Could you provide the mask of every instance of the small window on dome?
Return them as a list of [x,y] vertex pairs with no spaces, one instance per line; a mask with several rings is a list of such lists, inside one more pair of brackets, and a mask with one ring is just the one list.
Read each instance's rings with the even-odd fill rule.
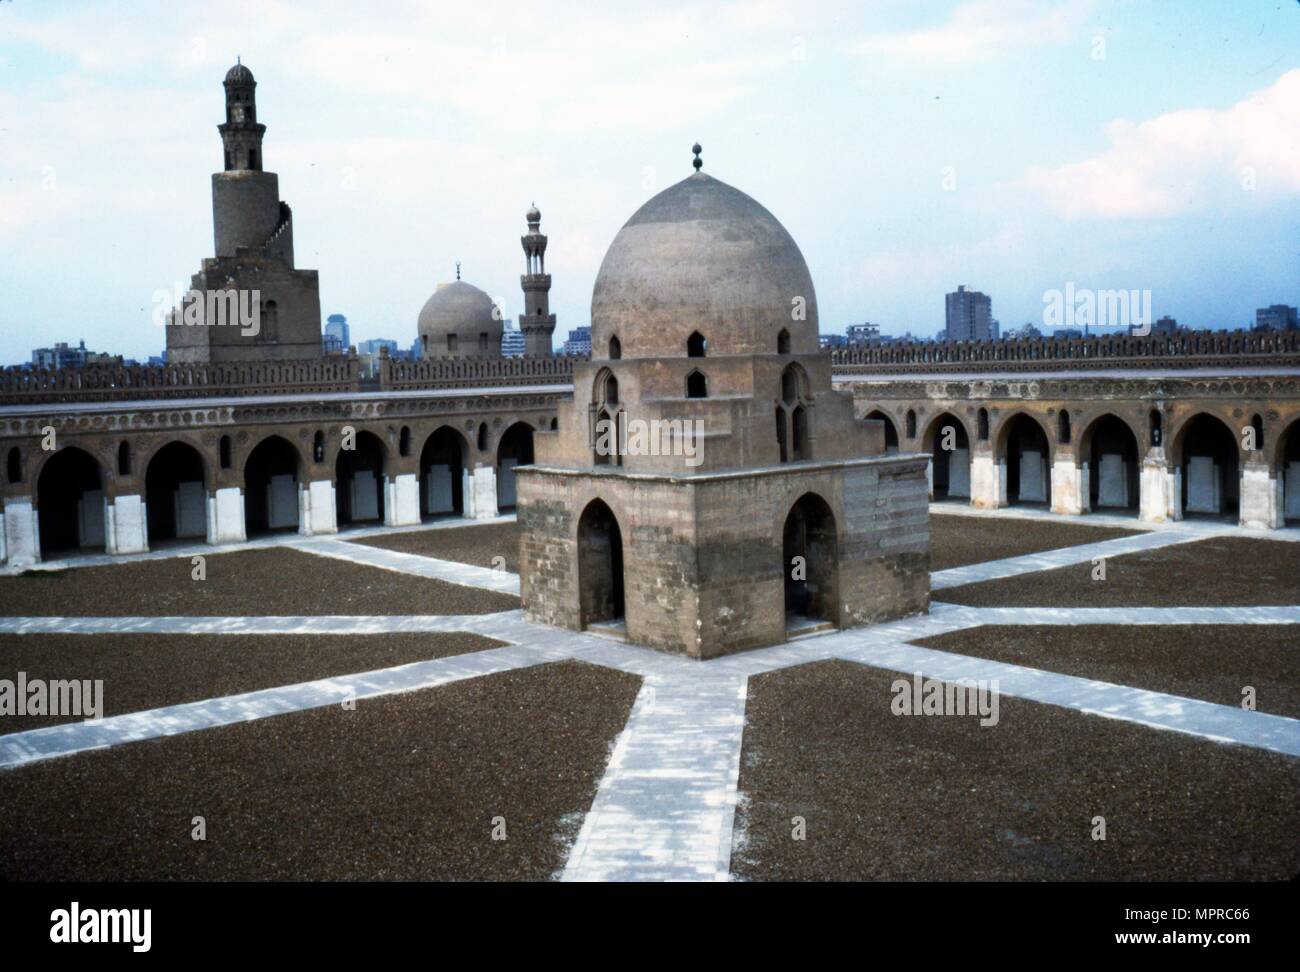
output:
[[687,376],[686,389],[686,398],[704,398],[708,397],[706,376],[702,373],[698,371],[693,371]]
[[783,329],[778,333],[777,344],[777,350],[778,354],[790,354],[790,335],[787,329]]
[[616,360],[621,359],[621,343],[616,335],[609,339],[609,350],[608,357],[612,360]]
[[707,343],[704,336],[697,331],[691,334],[687,342],[687,351],[688,357],[706,357],[706,351]]
[[458,337],[454,334],[448,334],[446,338],[448,355],[453,355],[457,353],[458,349]]

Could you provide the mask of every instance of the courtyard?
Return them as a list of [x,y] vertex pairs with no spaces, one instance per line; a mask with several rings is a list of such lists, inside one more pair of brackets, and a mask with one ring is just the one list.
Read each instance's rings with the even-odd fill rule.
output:
[[[933,516],[931,613],[865,628],[828,632],[704,662],[525,621],[518,607],[518,530],[509,516],[479,523],[453,518],[400,529],[361,528],[330,536],[281,535],[224,548],[173,546],[138,557],[85,556],[0,574],[2,678],[102,682],[101,720],[44,712],[10,715],[0,724],[0,879],[687,880],[1282,880],[1300,871],[1300,666],[1300,530],[1256,532],[1210,522],[1143,527],[1101,517],[1066,523],[1047,514],[933,510]],[[946,683],[998,681],[1002,699],[993,725],[969,716],[909,719],[891,711],[897,679],[916,675]]]

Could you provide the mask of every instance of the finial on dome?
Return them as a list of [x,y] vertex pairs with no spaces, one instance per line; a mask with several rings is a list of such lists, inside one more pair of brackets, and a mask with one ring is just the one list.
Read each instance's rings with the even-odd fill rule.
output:
[[692,164],[697,173],[702,167],[702,161],[700,157],[702,150],[701,145],[697,142],[692,146],[692,151],[695,156]]
[[456,275],[456,279],[458,282],[461,278],[461,265],[460,261],[456,261],[455,265]]

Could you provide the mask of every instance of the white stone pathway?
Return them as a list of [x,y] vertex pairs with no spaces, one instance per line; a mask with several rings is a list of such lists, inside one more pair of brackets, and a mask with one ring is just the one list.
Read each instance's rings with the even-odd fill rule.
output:
[[[822,659],[841,659],[883,669],[944,679],[998,680],[1007,695],[1198,737],[1300,756],[1300,720],[930,649],[909,643],[934,634],[986,624],[1300,624],[1300,607],[1074,608],[975,608],[935,602],[931,614],[867,628],[836,632],[702,663],[595,636],[532,625],[518,611],[464,616],[321,617],[0,618],[0,633],[330,634],[349,635],[420,631],[467,631],[502,640],[506,647],[102,719],[0,736],[0,767],[16,767],[39,760],[358,700],[418,690],[569,658],[641,675],[642,686],[560,877],[566,880],[728,880],[748,677]],[[344,538],[286,538],[288,544],[315,554],[492,590],[518,592],[518,578],[507,573],[351,543]],[[1203,538],[1207,531],[1170,529],[937,573],[935,589],[1024,573]]]
[[984,581],[1009,577],[1088,562],[1100,557],[1112,557],[1205,539],[1206,534],[1194,531],[1171,530],[1160,532],[1150,532],[998,560],[942,570],[931,573],[931,589],[936,590]]
[[518,596],[520,592],[519,575],[505,571],[439,559],[334,539],[314,538],[288,545],[317,555],[477,588],[487,589]]

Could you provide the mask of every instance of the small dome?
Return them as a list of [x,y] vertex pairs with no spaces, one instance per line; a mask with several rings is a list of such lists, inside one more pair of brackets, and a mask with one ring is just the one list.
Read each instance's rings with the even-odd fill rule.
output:
[[241,63],[237,63],[236,65],[230,68],[225,77],[224,84],[250,84],[254,83],[254,77],[251,71]]
[[533,203],[526,213],[526,221],[532,223],[540,222],[541,216],[540,211]]
[[440,284],[421,310],[418,319],[418,332],[421,339],[421,354],[427,357],[500,357],[503,322],[491,297],[480,289],[464,281]]
[[648,200],[623,226],[608,249],[596,279],[591,308],[593,357],[604,358],[611,337],[618,336],[622,358],[687,356],[687,340],[697,331],[706,339],[709,355],[777,353],[781,330],[788,332],[791,353],[813,353],[819,349],[817,301],[807,264],[793,238],[770,212],[744,193],[699,171]]

